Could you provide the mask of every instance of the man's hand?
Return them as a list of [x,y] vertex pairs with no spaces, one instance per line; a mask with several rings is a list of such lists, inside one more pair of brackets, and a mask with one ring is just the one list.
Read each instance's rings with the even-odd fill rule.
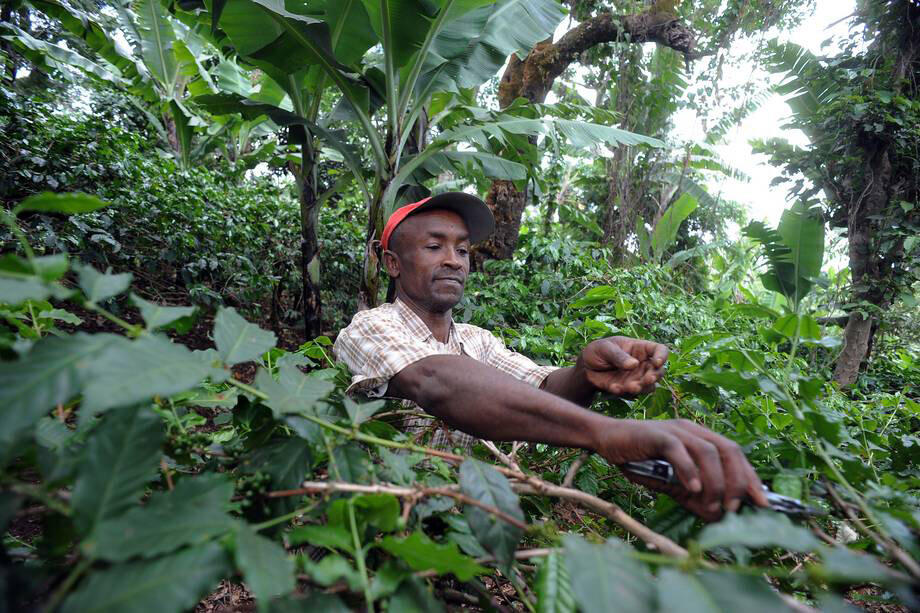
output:
[[592,386],[597,390],[619,396],[649,393],[654,390],[656,384],[663,374],[669,351],[665,345],[649,341],[616,336],[593,341],[584,348],[577,360],[575,370]]
[[716,521],[727,511],[736,511],[744,499],[749,499],[759,506],[768,506],[761,482],[736,443],[688,420],[647,421],[629,420],[618,420],[599,434],[595,450],[613,464],[652,459],[664,459],[672,464],[679,480],[680,484],[666,484],[657,480],[625,473],[629,479],[645,486],[668,494],[688,509],[707,521]]

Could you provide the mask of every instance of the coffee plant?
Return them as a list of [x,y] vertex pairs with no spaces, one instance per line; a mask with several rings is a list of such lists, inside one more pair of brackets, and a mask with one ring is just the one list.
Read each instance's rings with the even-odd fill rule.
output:
[[[840,341],[823,330],[806,306],[816,249],[789,231],[808,227],[807,212],[790,210],[777,230],[753,225],[746,231],[769,256],[763,286],[785,297],[781,308],[748,291],[742,301],[680,295],[662,273],[640,268],[599,273],[604,258],[569,243],[543,245],[541,272],[490,285],[475,277],[458,317],[500,328],[508,343],[543,360],[563,361],[592,339],[620,332],[668,341],[673,347],[667,378],[654,394],[636,400],[603,400],[594,408],[627,417],[696,419],[738,441],[773,491],[803,500],[826,515],[799,519],[751,508],[705,527],[669,500],[632,485],[598,456],[541,445],[481,443],[471,458],[426,447],[391,425],[407,410],[387,401],[360,402],[345,395],[349,374],[332,362],[330,340],[322,336],[291,353],[277,348],[275,335],[248,322],[232,308],[221,308],[214,319],[211,349],[194,351],[174,340],[176,329],[194,315],[192,307],[162,306],[128,293],[133,277],[71,261],[65,254],[37,255],[18,226],[17,214],[81,215],[106,206],[94,196],[39,194],[0,214],[21,245],[0,259],[0,523],[6,534],[0,554],[0,601],[8,611],[190,611],[223,580],[243,583],[260,611],[441,611],[461,608],[558,612],[845,610],[860,598],[914,608],[920,576],[918,439],[917,356],[905,352],[897,365],[904,388],[896,393],[844,396],[822,376]],[[73,331],[82,321],[74,311],[102,316],[121,333]],[[112,311],[128,299],[143,323],[131,323]],[[37,521],[41,530],[25,539],[21,527]],[[497,263],[514,269],[534,262]]]

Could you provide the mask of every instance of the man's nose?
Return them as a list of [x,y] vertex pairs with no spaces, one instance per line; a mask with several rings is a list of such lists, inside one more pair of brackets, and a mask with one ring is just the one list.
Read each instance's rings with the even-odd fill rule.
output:
[[462,268],[464,263],[462,257],[456,249],[447,249],[445,257],[444,265],[457,269]]

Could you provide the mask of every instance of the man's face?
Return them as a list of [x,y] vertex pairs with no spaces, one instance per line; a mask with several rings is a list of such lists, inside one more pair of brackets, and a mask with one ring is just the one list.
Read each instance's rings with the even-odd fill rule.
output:
[[396,277],[401,294],[419,306],[435,313],[447,312],[460,301],[469,271],[469,233],[461,216],[449,210],[430,210],[407,217],[394,232],[386,260],[387,270],[391,277]]

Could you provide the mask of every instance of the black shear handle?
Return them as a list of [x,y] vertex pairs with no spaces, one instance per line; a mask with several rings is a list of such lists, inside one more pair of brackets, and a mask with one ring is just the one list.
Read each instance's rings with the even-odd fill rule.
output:
[[[677,484],[679,481],[671,464],[662,460],[647,460],[636,462],[629,462],[622,464],[621,468],[633,474],[650,478],[666,483]],[[808,506],[796,499],[778,494],[763,486],[770,508],[775,511],[794,516],[814,516],[827,514],[823,510]]]

